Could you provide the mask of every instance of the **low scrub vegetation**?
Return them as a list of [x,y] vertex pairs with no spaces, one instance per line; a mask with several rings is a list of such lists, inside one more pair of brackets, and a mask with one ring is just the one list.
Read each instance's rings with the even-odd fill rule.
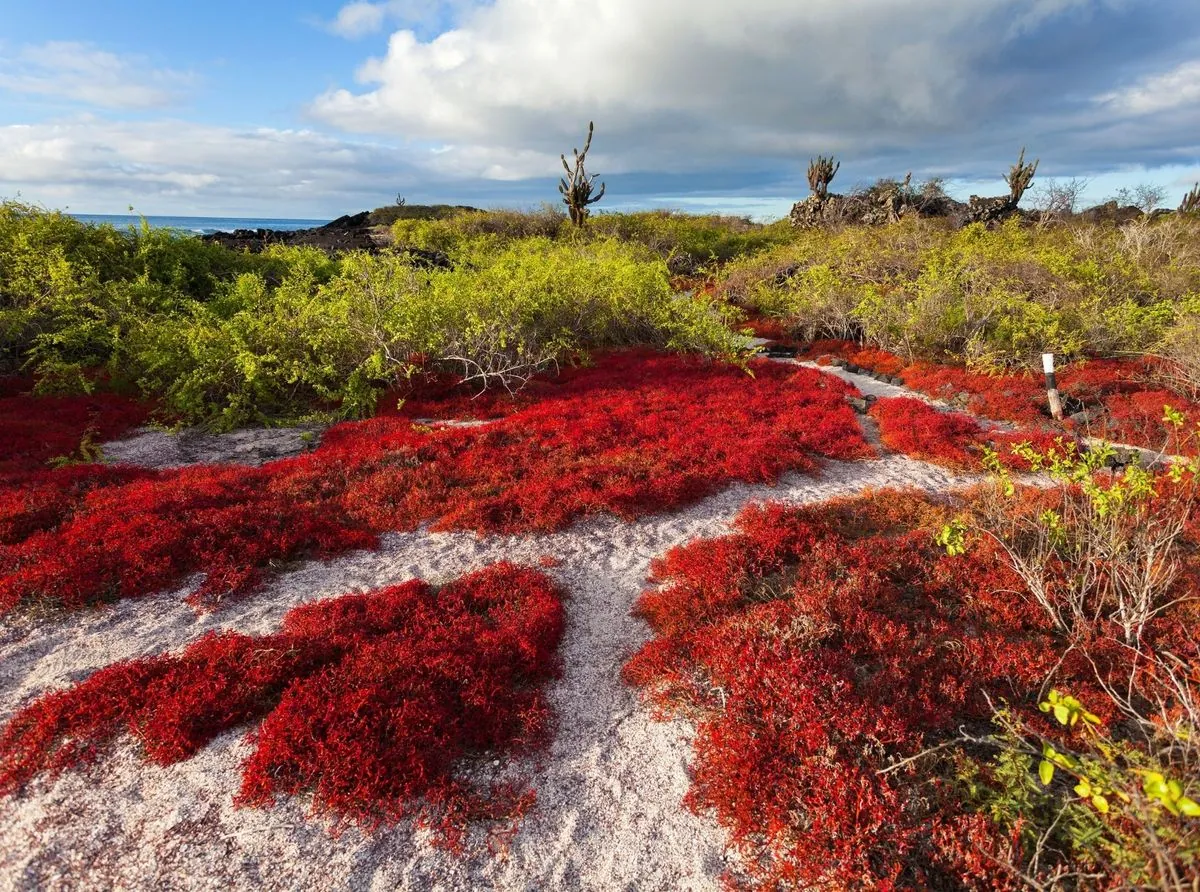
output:
[[506,753],[544,741],[551,717],[542,686],[556,674],[555,656],[564,623],[560,592],[541,572],[499,563],[435,589],[419,580],[361,595],[348,595],[302,605],[285,614],[279,632],[259,638],[234,632],[209,633],[182,651],[112,664],[72,687],[46,694],[17,712],[0,733],[0,794],[15,794],[41,773],[55,774],[97,761],[121,738],[132,738],[149,762],[166,766],[192,757],[221,733],[250,725],[253,750],[243,765],[239,804],[268,808],[278,796],[311,795],[314,813],[371,827],[416,815],[426,820],[453,846],[470,817],[508,818],[530,805],[532,793],[513,789],[476,789],[462,775],[464,757]]
[[[145,228],[130,233],[82,224],[62,215],[8,203],[0,214],[0,370],[34,374],[40,390],[90,391],[98,383],[155,396],[172,418],[226,427],[317,412],[346,418],[371,414],[379,392],[425,372],[455,372],[479,387],[518,387],[535,373],[595,349],[639,345],[734,357],[740,342],[725,322],[729,314],[707,298],[679,299],[671,290],[666,265],[648,250],[612,239],[553,240],[550,231],[523,231],[514,239],[467,235],[453,251],[453,269],[421,269],[403,252],[329,257],[315,249],[275,246],[256,256]],[[418,227],[471,226],[481,215],[467,213],[445,220],[401,221]]]
[[[577,228],[554,206],[531,212],[450,209],[402,215],[393,225],[396,250],[329,257],[314,249],[274,246],[257,256],[146,228],[124,233],[8,201],[0,221],[0,373],[31,375],[40,392],[116,389],[157,399],[165,418],[222,427],[287,418],[367,416],[382,394],[428,376],[454,375],[478,389],[519,389],[535,373],[573,362],[591,350],[638,345],[735,358],[741,342],[734,332],[745,310],[762,330],[804,340],[842,338],[896,355],[909,368],[923,361],[965,366],[973,373],[1023,372],[1042,351],[1071,359],[1151,354],[1161,357],[1159,388],[1195,399],[1200,283],[1197,222],[1189,213],[1117,226],[1079,222],[1033,227],[1016,218],[991,229],[979,223],[957,230],[944,220],[906,218],[896,225],[794,229],[785,221],[765,226],[736,218],[657,212],[599,214]],[[717,299],[704,278],[715,274]]]
[[1004,474],[956,504],[909,493],[881,492],[813,507],[746,508],[731,536],[694,542],[669,552],[652,568],[658,587],[644,593],[638,608],[658,635],[626,664],[625,678],[664,714],[685,714],[699,723],[690,803],[728,827],[755,884],[764,888],[1189,888],[1200,864],[1200,791],[1195,782],[1199,732],[1195,685],[1200,658],[1194,633],[1200,587],[1196,464],[1106,478],[1093,477],[1103,462],[1065,448],[1045,453],[1024,449],[1026,461],[1058,478],[1060,490],[1023,490]]
[[663,210],[622,213],[601,213],[588,217],[586,228],[569,227],[567,216],[555,208],[547,206],[538,211],[483,211],[427,221],[401,220],[392,229],[395,244],[451,253],[472,245],[490,245],[533,236],[581,241],[599,238],[613,238],[627,244],[643,246],[668,263],[673,272],[692,274],[707,266],[714,266],[792,241],[791,227],[784,221],[768,225],[753,223],[745,218],[715,215],[694,215]]
[[791,242],[726,266],[718,290],[732,302],[758,314],[782,319],[800,339],[851,338],[897,353],[910,362],[919,358],[958,362],[980,370],[1028,368],[1041,351],[1068,357],[1133,355],[1188,341],[1180,332],[1193,326],[1200,286],[1197,221],[1179,216],[1118,227],[1083,224],[1037,230],[1014,219],[992,230],[979,223],[956,231],[943,221],[911,220],[890,227],[800,230]]

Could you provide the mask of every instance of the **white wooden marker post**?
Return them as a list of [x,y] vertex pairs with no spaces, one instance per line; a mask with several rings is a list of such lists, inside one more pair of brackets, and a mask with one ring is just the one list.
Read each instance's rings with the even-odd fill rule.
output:
[[1062,421],[1063,416],[1062,406],[1056,380],[1054,354],[1045,352],[1042,356],[1044,370],[1046,378],[1046,385],[1050,410],[1054,419]]

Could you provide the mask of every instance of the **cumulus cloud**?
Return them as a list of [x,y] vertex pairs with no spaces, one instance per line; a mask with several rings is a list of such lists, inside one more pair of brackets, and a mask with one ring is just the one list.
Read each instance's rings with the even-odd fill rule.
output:
[[[1112,124],[1118,111],[1158,108],[1180,83],[1200,83],[1193,69],[1183,66],[1170,82],[1146,81],[1139,94],[1099,105],[1089,98],[1113,86],[1114,74],[1145,62],[1151,48],[1125,37],[1136,20],[1139,34],[1169,37],[1182,19],[1200,21],[1187,3],[1168,0],[1151,12],[1126,0],[812,0],[655,0],[500,0],[464,13],[455,27],[427,40],[410,28],[393,32],[385,56],[366,60],[357,73],[358,87],[329,90],[311,104],[315,117],[346,131],[402,136],[441,143],[441,169],[479,178],[553,175],[559,152],[579,142],[590,118],[598,124],[593,166],[606,172],[712,170],[722,166],[756,166],[831,151],[879,165],[892,162],[965,173],[965,156],[988,167],[1046,129],[1061,143],[1064,127],[1084,131]],[[1092,61],[1101,50],[1107,65],[1098,67]]]
[[382,30],[388,24],[402,24],[413,25],[435,22],[441,16],[453,17],[472,5],[471,0],[355,0],[342,6],[328,28],[333,33],[349,39],[356,39]]
[[[732,151],[767,156],[855,146],[859,150],[926,137],[976,115],[972,67],[1003,52],[1004,44],[1051,17],[1098,5],[1090,0],[926,0],[902,4],[889,0],[743,0],[735,5],[722,0],[612,0],[598,7],[590,0],[499,0],[492,6],[472,11],[457,28],[424,42],[410,29],[393,33],[386,57],[366,61],[357,75],[365,90],[336,89],[319,97],[312,107],[317,116],[344,129],[441,140],[476,157],[478,167],[504,162],[514,148],[549,151],[596,118],[609,146],[620,143],[626,155],[607,160],[621,170],[652,156],[653,162],[702,163]],[[481,157],[489,146],[495,158]]]
[[1200,59],[1195,59],[1181,64],[1166,72],[1146,77],[1137,83],[1099,96],[1097,101],[1120,112],[1136,115],[1142,115],[1171,110],[1182,107],[1200,105]]
[[174,105],[196,81],[190,73],[154,67],[140,57],[122,57],[84,43],[56,41],[21,48],[6,60],[0,60],[0,90],[50,97],[110,109],[154,109]]
[[135,206],[153,213],[253,212],[323,214],[380,205],[417,179],[415,168],[403,160],[394,148],[371,143],[355,143],[307,130],[245,129],[200,125],[178,120],[118,121],[86,115],[64,120],[28,125],[0,126],[0,196],[20,191],[31,200],[80,208]]
[[[317,96],[308,107],[311,129],[241,130],[182,122],[76,118],[0,129],[0,195],[20,189],[38,201],[123,207],[129,202],[201,212],[247,209],[320,215],[373,206],[404,192],[410,201],[524,204],[555,198],[560,153],[582,144],[589,119],[597,123],[589,169],[608,183],[607,205],[713,206],[717,195],[746,207],[766,195],[779,210],[807,191],[803,170],[811,154],[835,152],[842,161],[839,189],[886,175],[944,176],[967,192],[992,190],[1023,144],[1041,161],[1041,177],[1140,175],[1141,170],[1194,170],[1200,153],[1200,4],[1186,0],[742,0],[345,0],[330,29],[348,38],[392,29],[386,51],[359,66],[356,82]],[[124,108],[151,109],[186,87],[184,76],[73,44],[46,44],[19,61],[0,62],[0,87]]]
[[335,18],[330,24],[330,30],[343,37],[356,38],[381,30],[387,17],[387,4],[368,2],[353,2],[342,7]]

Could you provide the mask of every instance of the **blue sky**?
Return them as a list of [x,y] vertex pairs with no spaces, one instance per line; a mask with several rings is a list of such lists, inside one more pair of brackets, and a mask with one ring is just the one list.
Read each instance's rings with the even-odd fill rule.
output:
[[1023,144],[1041,161],[1040,180],[1082,177],[1093,201],[1142,182],[1163,187],[1172,205],[1200,175],[1200,4],[1192,0],[698,0],[426,0],[144,2],[140,0],[0,0],[0,195],[85,213],[196,214],[331,217],[393,200],[527,206],[555,199],[559,153],[579,144],[590,118],[598,127],[589,165],[608,182],[608,208],[670,206],[780,217],[806,190],[803,171],[811,154],[833,152],[843,161],[835,190],[884,176],[945,177],[956,194],[1003,192],[999,178]]

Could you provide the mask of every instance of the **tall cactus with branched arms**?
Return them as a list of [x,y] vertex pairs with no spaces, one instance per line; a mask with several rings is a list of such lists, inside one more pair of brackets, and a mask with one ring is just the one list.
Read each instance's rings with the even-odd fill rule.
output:
[[559,188],[573,224],[578,227],[582,226],[588,214],[588,206],[597,202],[605,195],[605,184],[600,182],[599,193],[592,195],[595,182],[595,175],[587,175],[584,168],[586,155],[590,147],[594,128],[594,122],[589,122],[588,134],[583,150],[574,149],[574,166],[569,165],[564,154],[560,157],[567,176],[561,179]]
[[1025,152],[1025,147],[1022,147],[1017,163],[1013,165],[1008,174],[1003,177],[1010,188],[1012,205],[1016,205],[1031,184],[1040,160],[1036,159],[1031,165],[1024,162]]
[[1179,207],[1179,212],[1185,214],[1200,215],[1200,182],[1197,182],[1190,191],[1186,193]]
[[819,202],[824,202],[828,196],[828,188],[840,167],[840,162],[835,163],[834,156],[827,157],[819,155],[814,159],[810,159],[808,170],[808,182],[813,193]]

